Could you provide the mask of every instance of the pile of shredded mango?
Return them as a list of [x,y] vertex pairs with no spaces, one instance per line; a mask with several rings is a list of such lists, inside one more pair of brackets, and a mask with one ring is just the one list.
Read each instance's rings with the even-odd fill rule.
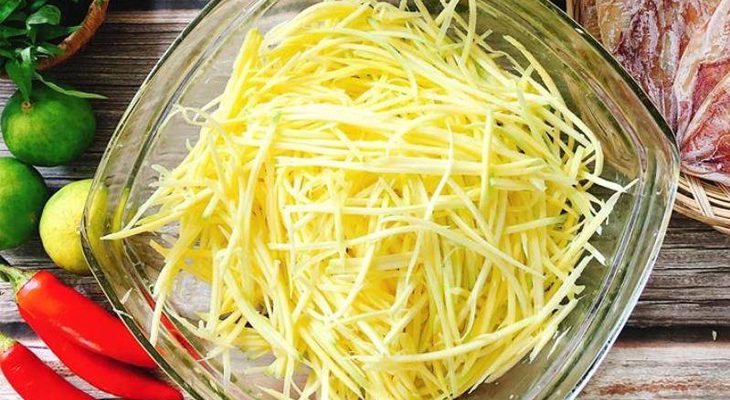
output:
[[[470,0],[467,18],[455,13],[456,0],[447,3],[439,14],[431,14],[419,0],[411,10],[382,2],[339,0],[314,5],[263,36],[256,29],[248,32],[224,93],[203,109],[178,108],[178,115],[201,127],[200,136],[185,159],[173,170],[160,169],[159,187],[124,228],[106,239],[121,239],[144,233],[162,233],[150,244],[166,260],[153,291],[157,304],[154,336],[174,283],[183,270],[210,285],[210,304],[198,321],[182,320],[197,335],[213,344],[209,357],[221,357],[230,374],[230,351],[241,350],[249,357],[273,356],[267,373],[282,380],[282,389],[260,388],[276,398],[369,399],[454,398],[484,382],[494,381],[525,357],[534,358],[559,332],[560,324],[576,305],[583,287],[575,283],[591,260],[605,261],[591,243],[625,188],[600,178],[603,162],[601,146],[588,127],[567,107],[549,74],[521,44],[509,37],[500,38],[525,60],[524,65],[485,44],[488,33],[476,32],[476,0]],[[588,189],[597,184],[615,193],[601,200]]]

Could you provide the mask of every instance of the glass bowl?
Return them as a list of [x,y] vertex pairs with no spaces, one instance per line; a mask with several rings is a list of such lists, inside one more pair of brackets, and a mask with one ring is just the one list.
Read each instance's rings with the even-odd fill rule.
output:
[[[623,184],[637,180],[630,192],[622,197],[601,236],[591,241],[607,258],[606,266],[591,264],[579,282],[587,287],[580,303],[561,327],[563,337],[548,345],[533,362],[522,362],[495,383],[485,384],[463,399],[556,399],[576,397],[607,352],[628,317],[648,277],[660,247],[672,209],[678,177],[678,156],[668,126],[640,89],[600,45],[556,7],[543,0],[478,0],[480,31],[491,29],[493,39],[508,33],[527,46],[552,75],[570,106],[586,121],[604,144],[606,160],[605,177]],[[233,359],[233,375],[228,382],[218,361],[201,359],[207,347],[171,317],[172,313],[193,319],[198,300],[205,297],[206,288],[192,278],[181,277],[175,284],[175,294],[163,316],[159,342],[153,347],[149,340],[154,304],[150,291],[162,261],[150,250],[146,240],[103,241],[99,238],[118,229],[151,194],[158,174],[150,167],[155,164],[173,169],[186,153],[186,141],[197,139],[197,129],[172,116],[173,104],[200,107],[221,93],[245,33],[254,26],[265,32],[317,1],[306,0],[213,0],[180,36],[156,66],[125,113],[99,167],[86,208],[83,224],[84,251],[93,271],[113,305],[129,328],[165,371],[196,400],[266,398],[256,386],[278,384],[250,367],[258,364],[239,355]],[[500,39],[491,44],[512,53]]]

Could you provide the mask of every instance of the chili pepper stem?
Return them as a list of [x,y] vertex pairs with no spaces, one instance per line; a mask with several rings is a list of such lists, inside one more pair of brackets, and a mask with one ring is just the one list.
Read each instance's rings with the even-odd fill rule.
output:
[[8,282],[12,285],[14,293],[16,293],[33,277],[34,273],[28,272],[23,271],[0,262],[0,279],[4,281]]
[[9,349],[16,344],[16,341],[6,336],[2,333],[0,333],[0,352],[4,352]]

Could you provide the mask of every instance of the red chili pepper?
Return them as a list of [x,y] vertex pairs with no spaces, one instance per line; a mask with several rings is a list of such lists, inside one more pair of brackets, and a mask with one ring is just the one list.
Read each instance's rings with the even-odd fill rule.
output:
[[67,367],[73,372],[92,385],[108,393],[131,400],[183,400],[181,392],[165,383],[149,375],[144,371],[132,366],[124,364],[87,350],[57,335],[54,327],[47,325],[44,320],[35,319],[20,307],[20,314],[35,332]]
[[0,263],[0,276],[9,281],[13,285],[18,306],[38,320],[44,320],[58,331],[63,333],[68,339],[87,349],[122,362],[146,368],[157,368],[156,364],[135,339],[120,320],[100,306],[71,288],[65,285],[49,272],[27,273]]
[[24,400],[45,400],[52,399],[75,400],[95,400],[91,396],[78,389],[64,379],[46,365],[33,353],[21,344],[0,334],[0,367],[8,382]]

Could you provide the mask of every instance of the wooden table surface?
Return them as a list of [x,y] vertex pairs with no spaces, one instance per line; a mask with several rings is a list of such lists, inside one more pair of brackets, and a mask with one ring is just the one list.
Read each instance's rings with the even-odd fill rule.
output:
[[[701,224],[677,215],[673,219],[662,250],[647,288],[620,338],[582,394],[583,399],[730,399],[730,237],[722,235]],[[65,167],[40,170],[53,190],[70,181],[92,176],[118,120],[140,84],[161,54],[204,4],[205,0],[112,0],[108,21],[86,50],[66,65],[54,71],[56,78],[87,90],[105,95],[109,99],[95,102],[99,125],[97,138],[89,151],[79,160]],[[97,300],[103,301],[103,296],[93,277],[77,277],[57,269],[44,254],[40,243],[37,239],[23,247],[3,254],[12,264],[29,268],[54,270],[60,278]],[[0,284],[0,330],[18,338],[59,371],[69,373],[20,320],[8,284]],[[0,400],[19,399],[7,383],[0,377]],[[7,82],[0,82],[0,106],[15,89]],[[106,399],[111,397],[93,389],[77,378],[71,378],[72,382],[86,389],[96,397]],[[0,155],[8,154],[0,141]]]

